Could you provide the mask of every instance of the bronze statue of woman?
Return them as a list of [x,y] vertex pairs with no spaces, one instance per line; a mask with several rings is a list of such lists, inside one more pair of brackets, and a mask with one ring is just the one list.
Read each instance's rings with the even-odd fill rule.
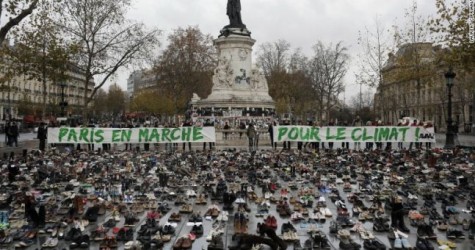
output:
[[229,18],[230,22],[230,24],[226,27],[233,28],[243,28],[247,27],[243,24],[241,17],[241,7],[240,0],[228,0],[227,7],[227,14]]

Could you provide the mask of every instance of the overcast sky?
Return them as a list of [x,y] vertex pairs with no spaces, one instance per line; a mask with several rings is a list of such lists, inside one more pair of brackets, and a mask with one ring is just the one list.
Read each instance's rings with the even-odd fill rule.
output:
[[[312,46],[320,40],[326,43],[335,43],[342,41],[349,50],[352,60],[351,66],[345,81],[347,87],[345,94],[347,104],[352,96],[358,93],[359,87],[355,84],[353,75],[357,69],[355,61],[359,51],[357,43],[358,31],[363,30],[365,26],[373,27],[376,16],[384,26],[389,30],[393,24],[401,24],[404,17],[405,10],[412,5],[412,0],[241,0],[243,21],[252,33],[252,37],[257,40],[254,50],[254,55],[260,43],[272,42],[282,39],[289,41],[293,48],[301,48],[305,54],[310,55]],[[130,18],[144,23],[150,27],[157,27],[164,32],[161,40],[165,41],[167,35],[178,27],[197,26],[201,29],[203,33],[210,34],[216,38],[221,28],[230,22],[226,14],[226,6],[227,0],[134,0],[133,6],[129,14]],[[435,0],[418,0],[418,8],[420,13],[425,16],[435,13]],[[115,80],[125,91],[127,78],[130,71],[122,71]]]

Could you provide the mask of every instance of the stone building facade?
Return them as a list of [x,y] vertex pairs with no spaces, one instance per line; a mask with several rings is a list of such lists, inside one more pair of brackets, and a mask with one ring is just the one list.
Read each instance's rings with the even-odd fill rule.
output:
[[[435,46],[431,43],[417,43],[402,45],[395,54],[390,54],[387,62],[382,71],[382,81],[378,87],[374,99],[375,111],[383,122],[396,125],[402,117],[412,117],[424,121],[431,121],[435,126],[437,131],[445,131],[446,125],[448,96],[445,75],[449,67],[440,58],[440,54],[447,52],[439,46]],[[452,91],[453,95],[452,99],[453,107],[452,118],[459,127],[459,132],[469,130],[474,121],[473,112],[473,77],[456,68],[452,69],[457,75]]]
[[[40,115],[36,112],[42,109],[43,99],[43,83],[24,74],[18,74],[10,80],[0,83],[0,117],[2,120],[15,119],[21,119],[27,115]],[[80,110],[84,107],[85,75],[83,71],[76,66],[71,64],[68,68],[66,74],[68,78],[64,83],[54,83],[49,80],[46,83],[46,98],[47,108],[45,116],[59,116],[60,104],[62,97],[61,93],[62,89],[61,85],[64,85],[64,97],[68,105],[65,109],[66,115],[80,114]],[[19,105],[26,103],[32,107],[33,113],[27,114],[22,114],[19,110]],[[93,80],[88,86],[87,93],[89,96],[95,87]]]
[[142,91],[144,91],[152,89],[157,88],[157,83],[159,79],[159,75],[154,70],[150,69],[144,69],[142,70],[138,70],[131,73],[127,81],[127,94],[128,98],[132,99],[134,95],[141,92]]

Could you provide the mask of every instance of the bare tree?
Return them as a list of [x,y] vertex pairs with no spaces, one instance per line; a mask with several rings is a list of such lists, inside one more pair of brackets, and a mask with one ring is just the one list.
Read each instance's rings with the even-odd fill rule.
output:
[[257,64],[261,67],[263,71],[266,76],[270,76],[274,72],[286,72],[288,64],[290,55],[289,56],[291,46],[289,42],[285,40],[279,40],[273,43],[265,43],[259,46],[259,51],[257,54]]
[[[86,107],[96,93],[118,70],[131,64],[141,62],[153,55],[154,48],[159,44],[157,38],[161,31],[154,29],[147,31],[143,24],[130,21],[126,17],[126,12],[130,5],[130,0],[103,0],[99,1],[91,0],[69,0],[61,2],[62,15],[58,23],[66,32],[70,41],[77,46],[77,53],[75,56],[75,61],[85,74],[84,85],[84,104]],[[89,95],[88,90],[95,80],[96,84]]]
[[340,42],[335,45],[330,44],[329,46],[325,46],[322,42],[318,42],[313,48],[314,52],[313,58],[310,59],[310,67],[309,72],[312,86],[314,91],[316,91],[317,99],[317,104],[324,108],[319,112],[319,117],[322,118],[324,113],[327,120],[330,118],[330,111],[338,102],[338,95],[344,91],[344,86],[343,79],[347,71],[349,56],[347,53],[347,49]]
[[260,46],[257,55],[257,64],[263,71],[267,79],[269,87],[269,93],[276,102],[276,108],[279,113],[292,113],[292,115],[302,117],[313,110],[315,106],[313,102],[314,98],[312,90],[311,92],[310,82],[308,76],[308,58],[302,53],[300,49],[296,49],[292,50],[290,43],[284,40],[279,40],[273,43],[265,43]]
[[[429,27],[426,18],[418,14],[418,8],[417,1],[413,0],[412,5],[409,9],[406,9],[405,18],[406,23],[401,27],[394,25],[394,40],[397,47],[401,48],[405,45],[411,44],[410,46],[406,46],[401,56],[397,57],[397,63],[400,69],[395,77],[413,82],[416,84],[417,97],[416,95],[416,106],[420,108],[421,100],[421,86],[423,81],[433,73],[433,63],[423,59],[423,54],[424,46],[420,44],[428,41],[430,36]],[[416,116],[420,116],[420,111],[418,108]]]
[[0,0],[0,18],[2,19],[4,18],[8,20],[4,25],[0,26],[0,44],[3,44],[6,38],[8,33],[24,19],[34,11],[38,4],[39,0]]
[[374,101],[373,97],[374,93],[372,91],[368,90],[363,92],[362,92],[361,96],[353,96],[350,100],[350,104],[349,102],[350,107],[356,110],[359,110],[365,108],[372,108],[374,103]]
[[374,27],[369,27],[365,26],[364,30],[358,32],[358,44],[362,50],[358,57],[358,64],[359,68],[356,77],[358,83],[366,85],[370,87],[379,87],[382,81],[382,72],[384,65],[388,59],[388,55],[391,50],[389,43],[390,36],[387,30],[381,23],[376,16],[374,23]]

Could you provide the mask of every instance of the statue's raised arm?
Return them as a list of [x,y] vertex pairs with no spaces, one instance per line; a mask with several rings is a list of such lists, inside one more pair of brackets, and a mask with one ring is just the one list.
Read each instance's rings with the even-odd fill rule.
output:
[[227,14],[229,18],[230,21],[229,28],[246,28],[242,21],[241,14],[241,7],[240,0],[228,0],[227,7]]

